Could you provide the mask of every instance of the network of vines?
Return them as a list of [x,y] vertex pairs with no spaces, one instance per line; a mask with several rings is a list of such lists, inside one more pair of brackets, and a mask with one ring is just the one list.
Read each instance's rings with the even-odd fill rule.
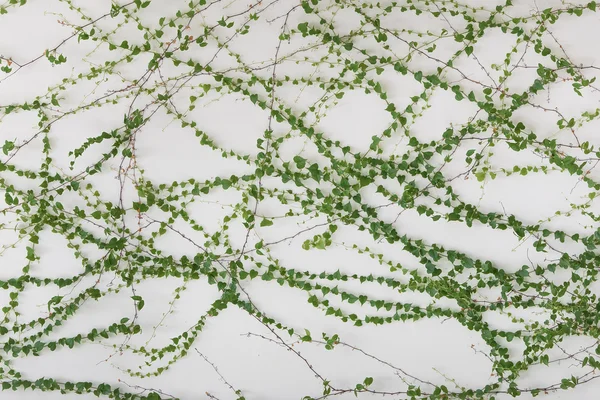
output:
[[[135,379],[162,375],[183,357],[199,357],[217,368],[196,348],[208,319],[215,324],[223,310],[237,307],[263,326],[268,334],[248,333],[287,350],[323,386],[320,393],[293,393],[294,398],[315,399],[365,394],[403,399],[494,399],[546,394],[576,387],[600,377],[600,307],[597,291],[600,233],[594,208],[600,184],[592,172],[600,160],[600,149],[587,128],[600,118],[598,107],[573,115],[549,105],[552,87],[568,88],[574,98],[594,95],[596,66],[577,63],[553,33],[554,24],[596,18],[597,3],[523,4],[439,0],[358,1],[352,0],[173,1],[135,0],[128,3],[103,2],[104,14],[93,14],[82,1],[60,0],[63,12],[50,15],[70,33],[32,60],[0,50],[0,90],[29,69],[44,63],[70,75],[28,101],[0,104],[0,122],[20,113],[36,119],[37,132],[24,139],[3,130],[0,174],[2,229],[18,233],[16,241],[2,244],[3,252],[18,247],[26,249],[21,272],[0,284],[7,297],[0,318],[0,380],[3,391],[37,390],[120,399],[175,399],[166,392],[120,382],[84,382],[37,376],[17,368],[15,360],[102,342],[118,353],[131,353],[145,360],[138,366],[122,371]],[[481,337],[488,347],[475,349],[489,360],[491,381],[480,387],[465,387],[449,378],[436,383],[411,373],[408,360],[390,360],[355,347],[336,332],[311,332],[293,318],[276,319],[255,302],[246,286],[257,280],[304,293],[308,302],[324,315],[354,326],[404,324],[428,318],[455,321]],[[585,197],[545,220],[529,223],[504,209],[486,210],[460,196],[455,184],[468,180],[482,187],[494,180],[537,174],[573,176],[587,186]],[[135,144],[152,127],[157,115],[166,115],[187,135],[196,136],[197,144],[247,168],[247,173],[232,176],[215,169],[210,180],[187,178],[167,183],[150,179]],[[149,279],[179,279],[180,285],[168,303],[173,310],[189,282],[200,280],[216,287],[219,294],[205,314],[163,348],[136,344],[136,336],[149,333],[137,322],[147,300],[135,289]],[[541,257],[519,267],[475,257],[467,242],[463,248],[451,248],[407,232],[397,221],[406,210],[441,224],[463,224],[470,228],[508,231]],[[193,111],[230,95],[265,114],[263,131],[254,148],[244,152],[229,148]],[[369,146],[363,149],[332,138],[319,122],[353,91],[367,95],[388,114],[389,126],[371,137]],[[399,377],[396,390],[385,389],[370,375],[350,386],[339,385],[294,346],[297,342],[333,351],[340,347],[351,348],[391,369]],[[278,245],[299,246],[310,252],[338,247],[374,258],[380,269],[365,268],[364,274],[332,273],[312,264],[304,269],[287,267],[271,250]],[[70,169],[58,167],[52,149],[62,140],[55,126],[70,116],[117,104],[126,105],[121,125],[103,132],[90,125],[69,155]],[[60,326],[76,316],[85,303],[100,302],[116,292],[127,292],[132,304],[122,306],[122,319],[73,336],[60,336]],[[477,111],[463,123],[449,125],[426,141],[413,128],[429,111],[434,94],[450,93],[457,104]],[[44,230],[64,237],[81,270],[70,278],[46,277],[35,269],[45,256],[38,248]],[[213,194],[237,192],[239,203],[228,205],[217,230],[210,229],[188,211]],[[268,59],[251,63],[235,44],[244,36],[263,32],[276,32]],[[565,359],[574,364],[560,380],[543,387],[530,387],[519,382],[534,367],[549,367]],[[20,300],[34,287],[48,287],[56,293],[47,304],[46,316],[28,320],[20,312]],[[430,304],[416,304],[365,294],[346,282],[379,285],[397,292],[428,296]],[[493,31],[512,43],[498,64],[486,63],[477,53],[495,51],[480,45]],[[43,7],[34,0],[0,1],[0,26],[24,10]],[[165,234],[180,238],[198,250],[192,257],[164,251],[156,244]],[[120,197],[109,202],[92,178],[103,173],[114,176]],[[540,112],[555,128],[541,132],[519,118],[519,111]],[[375,250],[383,242],[418,259],[418,267],[395,262],[395,255]],[[42,150],[36,168],[26,169],[18,164],[19,154],[38,144]],[[484,316],[491,311],[508,316],[515,325],[502,330],[490,325]],[[591,345],[574,352],[560,346],[564,339],[576,336],[591,339]],[[418,84],[419,94],[398,98],[394,80]],[[303,226],[275,240],[261,239],[285,223]],[[96,86],[78,105],[71,100],[76,89],[91,82]],[[312,104],[300,104],[289,92],[318,91]],[[229,377],[221,376],[236,399],[244,399],[244,391]],[[576,215],[584,221],[579,232],[561,224]],[[372,243],[348,241],[340,232],[358,232]],[[511,166],[498,166],[496,152],[510,153]],[[470,62],[483,74],[478,79],[462,68]],[[519,72],[525,72],[527,85],[512,84]],[[233,240],[231,232],[242,229],[244,241]],[[211,393],[198,393],[198,398],[217,398]],[[522,317],[530,310],[543,318]],[[88,53],[84,58],[76,50],[83,45]],[[511,347],[512,341],[522,343],[518,351]]]

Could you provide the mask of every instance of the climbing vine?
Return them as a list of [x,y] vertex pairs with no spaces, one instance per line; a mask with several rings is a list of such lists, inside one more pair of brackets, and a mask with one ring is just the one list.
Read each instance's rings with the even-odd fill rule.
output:
[[[30,59],[22,58],[17,48],[0,46],[1,228],[3,257],[18,252],[23,258],[2,262],[0,334],[0,383],[3,391],[37,390],[120,399],[176,399],[164,391],[126,382],[165,374],[182,358],[195,357],[211,366],[234,399],[252,398],[197,348],[207,324],[217,324],[225,310],[239,309],[264,329],[245,336],[285,349],[322,387],[290,395],[305,400],[364,394],[405,399],[493,399],[550,394],[584,385],[600,376],[600,304],[598,300],[599,230],[596,198],[600,185],[594,169],[600,161],[600,152],[593,128],[600,118],[600,110],[587,101],[583,110],[554,106],[557,97],[571,104],[595,97],[597,67],[580,63],[555,32],[557,26],[584,24],[597,19],[598,3],[537,2],[428,0],[372,1],[337,0],[224,2],[220,0],[101,2],[91,5],[74,0],[60,0],[44,15],[59,25],[62,38]],[[411,359],[396,360],[364,350],[334,331],[312,332],[292,313],[277,316],[255,299],[251,287],[258,281],[302,295],[320,314],[355,327],[413,324],[423,319],[452,320],[482,340],[471,348],[489,364],[490,381],[479,386],[464,385],[442,373],[437,381],[411,373]],[[117,354],[132,354],[140,365],[122,369],[123,379],[115,382],[88,382],[38,376],[19,367],[19,360],[99,343]],[[501,202],[481,203],[487,188],[517,179],[533,180],[548,174],[559,185],[576,183],[569,205],[540,220],[505,208]],[[406,220],[439,230],[446,226],[507,233],[531,256],[523,265],[480,255],[497,247],[496,243],[449,245],[415,232]],[[328,351],[351,350],[391,371],[399,379],[391,385],[370,374],[350,385],[329,378],[315,359],[298,350],[300,344]],[[203,315],[160,347],[151,343],[184,299],[183,294],[194,281],[204,282],[217,293]],[[143,144],[158,131],[168,142],[196,143],[199,159],[208,154],[220,161],[200,172],[191,168],[174,180],[152,176],[155,171],[168,171],[173,160],[162,158],[164,149]],[[240,131],[225,134],[207,123],[210,106],[231,99],[260,114],[260,133],[241,122]],[[127,293],[116,320],[73,335],[61,335],[61,327],[78,318],[90,303],[104,304],[109,297]],[[376,262],[349,270],[342,266],[289,264],[278,247],[316,253],[340,249]],[[150,298],[143,285],[163,279],[179,281],[172,298],[157,299],[169,309],[153,327],[140,322]],[[351,103],[359,96],[369,99],[373,114],[354,108],[368,129],[337,134],[328,120],[337,108]],[[78,264],[78,272],[67,277],[60,264],[47,271],[43,239],[49,233],[60,236]],[[98,109],[120,118],[109,130],[89,124],[65,138],[64,122]],[[44,7],[34,0],[0,1],[0,26]],[[473,111],[466,119],[425,132],[420,124],[434,120],[440,97],[451,110]],[[27,294],[41,287],[52,292],[39,316],[30,319],[22,309]],[[522,379],[566,361],[571,365],[557,381],[535,387]],[[216,226],[194,207],[216,201],[222,205]],[[24,116],[36,129],[26,134],[10,125]],[[185,254],[163,244],[165,239],[178,240],[194,250]],[[216,121],[247,118],[235,107]],[[577,336],[586,346],[573,351],[562,343]],[[35,94],[19,93],[26,75]],[[510,323],[496,325],[489,315],[505,316]],[[466,194],[465,187],[482,192],[479,200]],[[53,78],[50,85],[38,83],[39,73]],[[208,391],[193,398],[218,398]]]

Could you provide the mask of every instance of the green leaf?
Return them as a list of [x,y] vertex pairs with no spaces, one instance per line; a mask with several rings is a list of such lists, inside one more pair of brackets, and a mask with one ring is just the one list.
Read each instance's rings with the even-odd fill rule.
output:
[[297,28],[301,33],[306,34],[308,30],[308,24],[307,22],[303,22],[303,23],[298,24]]
[[26,255],[27,260],[32,261],[36,260],[35,259],[35,255],[34,250],[32,247],[27,246],[26,248],[27,252],[27,257]]
[[266,219],[262,219],[260,226],[263,227],[268,226],[272,226],[273,224],[274,223],[270,220],[265,218]]
[[305,168],[307,160],[302,157],[298,156],[294,156],[294,158],[293,159],[298,169],[302,169]]

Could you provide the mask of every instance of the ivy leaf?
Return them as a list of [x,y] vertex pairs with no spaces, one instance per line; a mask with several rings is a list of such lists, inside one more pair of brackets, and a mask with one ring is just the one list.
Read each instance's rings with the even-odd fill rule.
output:
[[261,227],[272,226],[273,224],[274,223],[270,220],[265,218],[263,219],[262,220],[260,225]]

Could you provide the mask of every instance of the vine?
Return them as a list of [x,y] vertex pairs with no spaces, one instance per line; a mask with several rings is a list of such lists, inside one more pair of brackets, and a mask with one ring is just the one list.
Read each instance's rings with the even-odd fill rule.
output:
[[[555,90],[574,102],[596,96],[595,75],[600,68],[576,62],[553,29],[558,23],[579,24],[594,18],[599,7],[595,1],[540,8],[533,2],[528,9],[509,0],[497,5],[475,6],[455,0],[354,1],[336,0],[230,2],[193,0],[186,4],[140,0],[83,7],[76,0],[58,0],[52,16],[68,34],[32,59],[23,59],[16,53],[0,53],[0,88],[17,97],[18,79],[38,67],[54,80],[44,93],[19,101],[0,102],[2,230],[15,233],[12,241],[2,239],[2,256],[23,250],[20,270],[0,280],[0,289],[6,296],[0,319],[0,383],[3,390],[37,390],[120,399],[169,399],[177,396],[126,381],[163,375],[182,358],[195,356],[207,363],[236,399],[252,398],[197,348],[206,327],[228,310],[239,309],[264,329],[244,335],[283,348],[317,380],[323,391],[291,394],[305,400],[365,394],[406,399],[496,399],[545,394],[574,388],[596,379],[600,362],[598,280],[600,232],[596,207],[600,184],[594,170],[600,161],[600,150],[591,130],[600,117],[600,108],[574,112],[571,107],[554,107]],[[362,330],[365,325],[409,324],[425,319],[452,320],[476,334],[485,345],[471,348],[489,362],[490,382],[468,386],[439,371],[438,381],[412,373],[409,360],[391,360],[350,343],[341,332],[312,332],[292,315],[279,317],[254,298],[252,284],[258,281],[299,293],[321,314]],[[18,368],[18,360],[93,344],[107,346],[112,357],[126,353],[143,360],[137,366],[121,368],[124,379],[117,382],[84,382],[36,376]],[[538,175],[569,178],[578,199],[543,219],[509,213],[502,204],[481,205],[490,184]],[[523,265],[481,257],[469,242],[460,248],[420,236],[402,221],[407,216],[437,228],[463,225],[479,232],[508,231],[532,257]],[[194,137],[200,154],[218,155],[221,161],[207,171],[190,171],[173,181],[152,176],[154,170],[170,168],[160,149],[141,145],[168,118],[178,135]],[[349,386],[328,377],[315,360],[297,349],[302,344],[330,350],[349,349],[389,370],[399,378],[392,386],[369,375]],[[211,105],[231,99],[259,113],[262,126],[254,147],[241,149],[205,122]],[[182,301],[182,294],[196,281],[204,282],[218,293],[204,314],[162,346],[151,345]],[[359,94],[380,108],[371,125],[388,124],[381,131],[338,138],[325,126],[333,111]],[[282,246],[313,252],[337,249],[373,259],[379,268],[327,268],[323,265],[290,265],[281,254]],[[84,306],[125,292],[131,303],[120,308],[121,318],[68,337],[61,334],[61,327],[86,312]],[[61,236],[79,266],[73,276],[47,274],[40,242],[48,233]],[[151,327],[139,322],[149,298],[143,288],[161,278],[179,282],[161,318]],[[87,125],[69,145],[60,124],[98,109],[123,118],[109,130]],[[463,110],[476,110],[462,123],[424,134],[420,124],[431,119],[440,98]],[[564,360],[575,366],[556,382],[537,386],[524,383],[524,379]],[[22,309],[23,299],[37,287],[53,290],[42,315],[31,319]],[[0,3],[0,24],[8,24],[22,12],[42,7],[33,1],[11,0]],[[15,138],[11,123],[22,116],[37,120],[35,132]],[[196,207],[213,202],[221,206],[216,226]],[[187,255],[164,249],[167,237],[195,250]],[[574,336],[586,340],[587,345],[574,351],[563,343]],[[494,48],[498,35],[511,43],[507,53]],[[489,315],[504,315],[513,323],[498,327]],[[465,185],[482,191],[478,202],[465,194]],[[108,176],[116,179],[116,191],[101,180]],[[253,137],[249,126],[234,139]],[[543,113],[545,125],[526,115]],[[234,108],[226,118],[245,120]],[[370,139],[362,149],[353,139]],[[68,155],[56,156],[68,144]],[[225,160],[233,169],[218,167]],[[38,158],[27,151],[38,148]]]

